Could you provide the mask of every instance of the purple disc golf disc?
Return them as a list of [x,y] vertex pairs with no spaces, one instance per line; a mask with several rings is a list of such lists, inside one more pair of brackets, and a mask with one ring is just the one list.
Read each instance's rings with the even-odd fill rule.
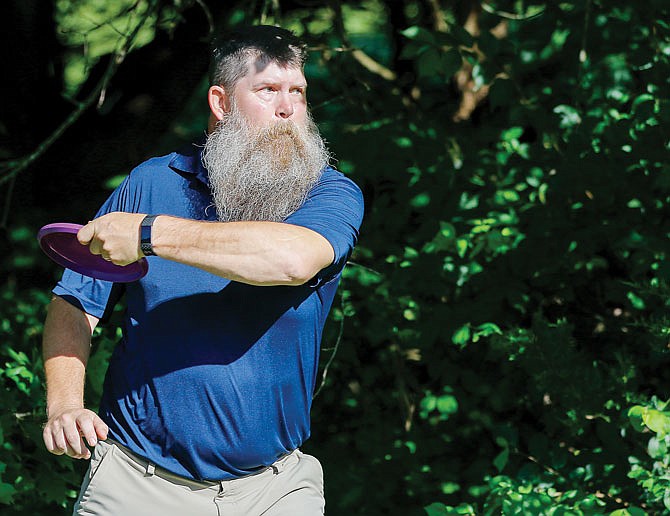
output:
[[87,246],[80,244],[77,238],[77,233],[83,226],[79,224],[67,223],[55,223],[46,225],[40,229],[37,236],[40,246],[47,256],[59,265],[84,275],[98,279],[116,282],[131,282],[142,278],[148,271],[148,261],[144,258],[125,266],[116,265],[103,259],[100,255],[92,254]]

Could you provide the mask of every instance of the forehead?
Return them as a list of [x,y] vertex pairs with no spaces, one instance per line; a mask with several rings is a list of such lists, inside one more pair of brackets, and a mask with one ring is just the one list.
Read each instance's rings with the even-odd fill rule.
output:
[[264,62],[259,59],[250,59],[247,64],[247,71],[244,78],[253,82],[288,82],[296,84],[300,83],[305,85],[306,81],[303,71],[300,67],[280,64],[274,61]]

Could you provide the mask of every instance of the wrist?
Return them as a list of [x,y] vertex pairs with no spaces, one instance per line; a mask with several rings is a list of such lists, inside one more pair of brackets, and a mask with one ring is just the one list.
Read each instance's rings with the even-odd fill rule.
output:
[[61,402],[47,403],[46,412],[47,418],[63,413],[70,410],[76,410],[85,408],[83,402],[67,401],[69,402]]

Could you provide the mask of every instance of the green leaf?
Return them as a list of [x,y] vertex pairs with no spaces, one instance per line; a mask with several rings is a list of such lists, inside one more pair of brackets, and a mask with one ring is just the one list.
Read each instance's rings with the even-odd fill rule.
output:
[[442,54],[441,58],[442,74],[447,78],[451,77],[460,70],[463,64],[463,60],[460,52],[455,46]]
[[561,128],[570,128],[580,124],[582,120],[581,117],[576,109],[570,106],[566,105],[559,105],[554,108],[553,112],[560,115],[561,118],[560,125]]
[[440,232],[445,238],[450,239],[454,237],[455,237],[456,233],[455,227],[451,224],[447,222],[441,221],[440,222]]
[[458,403],[456,399],[453,395],[446,394],[437,398],[437,403],[436,405],[437,409],[440,413],[448,415],[457,412],[458,408]]
[[458,346],[463,347],[469,342],[471,335],[470,325],[466,324],[461,327],[455,331],[452,337],[452,342]]
[[463,258],[465,255],[467,251],[468,247],[468,240],[464,238],[458,238],[456,242],[457,251],[459,256],[459,257]]
[[643,420],[643,415],[646,409],[645,407],[637,405],[630,408],[628,412],[628,417],[630,422],[634,429],[640,432],[645,431],[645,426]]
[[670,419],[669,414],[652,409],[647,409],[643,414],[642,418],[645,425],[649,427],[653,431],[657,433],[660,438],[670,434]]
[[502,335],[503,333],[499,326],[491,322],[487,322],[480,325],[476,327],[476,333],[481,336],[489,336],[495,334]]
[[518,126],[514,126],[507,129],[502,132],[501,137],[502,141],[511,141],[516,140],[522,136],[523,132],[523,128]]
[[616,510],[610,513],[610,516],[647,516],[646,512],[640,508],[634,506],[630,506],[630,507],[623,509]]
[[104,183],[104,188],[109,190],[113,190],[117,188],[125,179],[128,175],[117,175],[107,179]]
[[437,502],[423,508],[428,516],[439,516],[451,514],[447,511],[447,507],[443,504]]
[[655,101],[654,96],[648,93],[643,93],[645,94],[640,95],[633,100],[631,107],[633,112],[637,113],[639,107],[645,104],[651,104],[653,108]]
[[647,451],[650,457],[657,459],[662,459],[666,454],[667,450],[667,446],[665,443],[665,439],[660,439],[657,437],[653,437],[648,441]]
[[499,473],[504,469],[508,461],[509,457],[509,447],[505,447],[493,460],[493,463]]
[[453,494],[459,491],[460,489],[460,485],[454,482],[445,482],[441,484],[441,489],[442,493],[449,495],[449,494]]
[[0,504],[7,504],[7,505],[12,503],[14,494],[17,492],[15,487],[9,483],[0,482]]
[[633,307],[638,310],[643,310],[647,307],[643,299],[632,292],[627,292],[627,296]]
[[418,57],[417,62],[417,71],[419,77],[431,77],[436,75],[442,71],[442,58],[439,51],[435,48],[429,48]]
[[412,26],[408,28],[399,32],[404,36],[411,40],[429,44],[434,45],[436,44],[436,40],[433,33],[422,27],[416,26]]
[[437,398],[433,395],[428,394],[427,396],[422,399],[421,403],[421,407],[425,412],[429,412],[435,409],[437,405]]

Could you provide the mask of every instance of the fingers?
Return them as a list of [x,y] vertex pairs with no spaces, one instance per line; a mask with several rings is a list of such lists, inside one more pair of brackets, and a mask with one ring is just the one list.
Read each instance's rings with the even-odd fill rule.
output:
[[108,433],[108,426],[96,415],[93,420],[93,423],[97,437],[101,440],[106,440]]
[[93,419],[85,419],[78,422],[78,426],[79,434],[84,441],[89,445],[87,446],[94,447],[97,443],[97,434],[95,426],[94,421],[97,417],[96,415]]
[[56,425],[52,428],[47,430],[47,436],[44,443],[47,444],[47,450],[56,455],[67,455],[74,458],[88,458],[90,454],[83,441],[76,427],[70,425],[62,427]]
[[53,454],[60,455],[65,452],[62,451],[56,446],[53,435],[47,424],[43,431],[43,439],[46,447],[49,452]]
[[48,451],[56,455],[67,455],[74,458],[88,459],[91,455],[87,445],[93,447],[99,439],[106,439],[108,427],[94,412],[84,409],[78,409],[73,411],[68,411],[50,419],[45,426],[43,433],[43,440]]
[[89,245],[95,234],[94,221],[87,224],[80,229],[77,234],[77,238],[80,244],[85,245]]
[[[83,456],[87,450],[85,445],[82,450],[82,439],[76,424],[77,423],[63,426],[62,433],[56,435],[56,441],[61,449],[65,449],[65,453],[71,456]],[[73,455],[67,452],[69,447],[74,453]]]
[[[104,242],[98,237],[96,237],[96,233],[97,221],[91,221],[80,229],[77,234],[77,238],[80,244],[89,246],[89,249],[92,254],[99,255],[103,254],[103,246]],[[107,253],[105,259],[109,259],[109,255]]]
[[127,265],[136,261],[142,257],[139,244],[139,226],[144,214],[113,212],[104,215],[90,222],[78,231],[77,238],[82,245],[87,245],[91,253],[95,255],[101,255],[103,259],[118,265]]

